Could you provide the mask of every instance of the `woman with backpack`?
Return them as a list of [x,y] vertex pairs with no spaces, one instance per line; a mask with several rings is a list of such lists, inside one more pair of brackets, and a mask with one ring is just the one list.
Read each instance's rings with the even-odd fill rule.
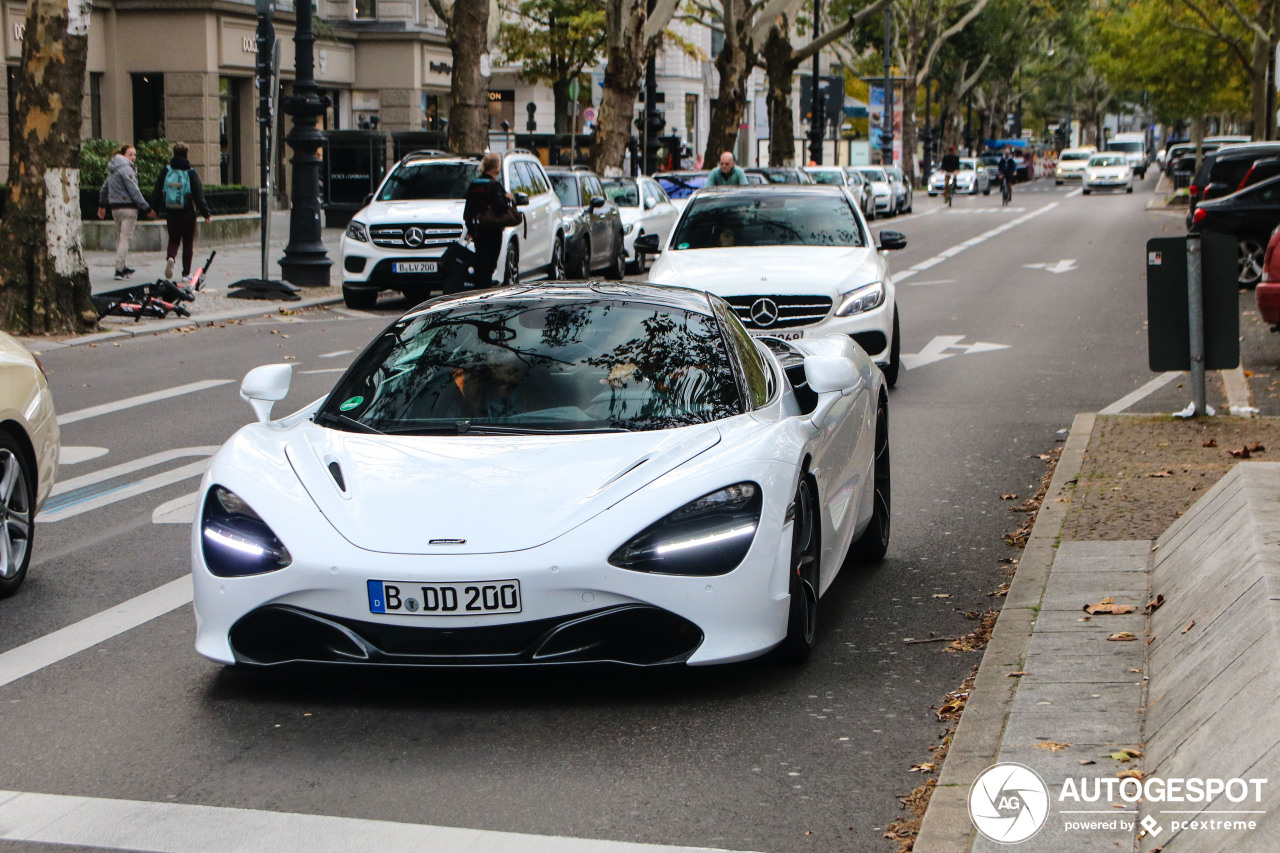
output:
[[188,159],[189,148],[184,142],[176,142],[173,147],[173,156],[169,164],[159,175],[152,195],[154,208],[165,215],[168,235],[165,278],[172,281],[178,248],[182,247],[182,279],[190,277],[194,251],[194,240],[197,214],[202,215],[207,225],[211,220],[210,210],[205,200],[199,176]]

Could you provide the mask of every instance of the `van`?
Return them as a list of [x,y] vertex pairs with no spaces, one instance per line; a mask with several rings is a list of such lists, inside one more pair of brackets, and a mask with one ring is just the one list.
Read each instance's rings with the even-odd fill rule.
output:
[[1141,132],[1128,132],[1117,134],[1106,142],[1106,150],[1112,152],[1123,152],[1134,174],[1140,179],[1144,179],[1149,160],[1146,148],[1146,134]]

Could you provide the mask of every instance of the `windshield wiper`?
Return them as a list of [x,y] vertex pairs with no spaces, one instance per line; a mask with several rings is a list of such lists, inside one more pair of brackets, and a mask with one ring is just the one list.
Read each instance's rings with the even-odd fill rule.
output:
[[312,421],[319,425],[330,425],[342,430],[370,434],[385,435],[382,431],[344,415],[327,412],[319,412]]
[[523,427],[492,425],[481,425],[471,424],[466,433],[485,434],[514,435],[555,435],[600,434],[624,432],[631,431],[624,428],[610,427],[554,428]]

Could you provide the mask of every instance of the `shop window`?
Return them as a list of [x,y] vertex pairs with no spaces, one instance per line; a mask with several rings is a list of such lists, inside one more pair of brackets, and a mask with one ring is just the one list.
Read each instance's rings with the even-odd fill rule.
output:
[[142,141],[161,139],[165,138],[165,110],[164,77],[163,73],[132,73],[133,127],[133,140]]
[[377,0],[355,0],[355,20],[377,20]]
[[102,121],[102,85],[104,74],[100,73],[89,73],[90,125],[92,138],[103,138]]
[[685,117],[686,141],[691,145],[696,142],[697,114],[698,98],[697,94],[691,93],[685,93]]
[[219,138],[220,150],[220,184],[241,184],[240,96],[242,80],[238,78],[219,77],[220,116]]

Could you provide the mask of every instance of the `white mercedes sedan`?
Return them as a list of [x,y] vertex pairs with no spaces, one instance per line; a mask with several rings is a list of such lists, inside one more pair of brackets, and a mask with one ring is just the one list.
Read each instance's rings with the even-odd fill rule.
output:
[[880,230],[878,247],[852,197],[844,188],[829,186],[704,189],[694,195],[648,278],[654,282],[704,289],[728,301],[751,334],[793,340],[837,334],[850,337],[879,364],[890,387],[896,383],[900,368],[899,318],[894,286],[882,251],[904,248],[907,239],[897,231]]
[[1090,157],[1084,170],[1082,195],[1089,195],[1093,192],[1102,190],[1133,192],[1133,171],[1125,152],[1117,153],[1100,153]]

